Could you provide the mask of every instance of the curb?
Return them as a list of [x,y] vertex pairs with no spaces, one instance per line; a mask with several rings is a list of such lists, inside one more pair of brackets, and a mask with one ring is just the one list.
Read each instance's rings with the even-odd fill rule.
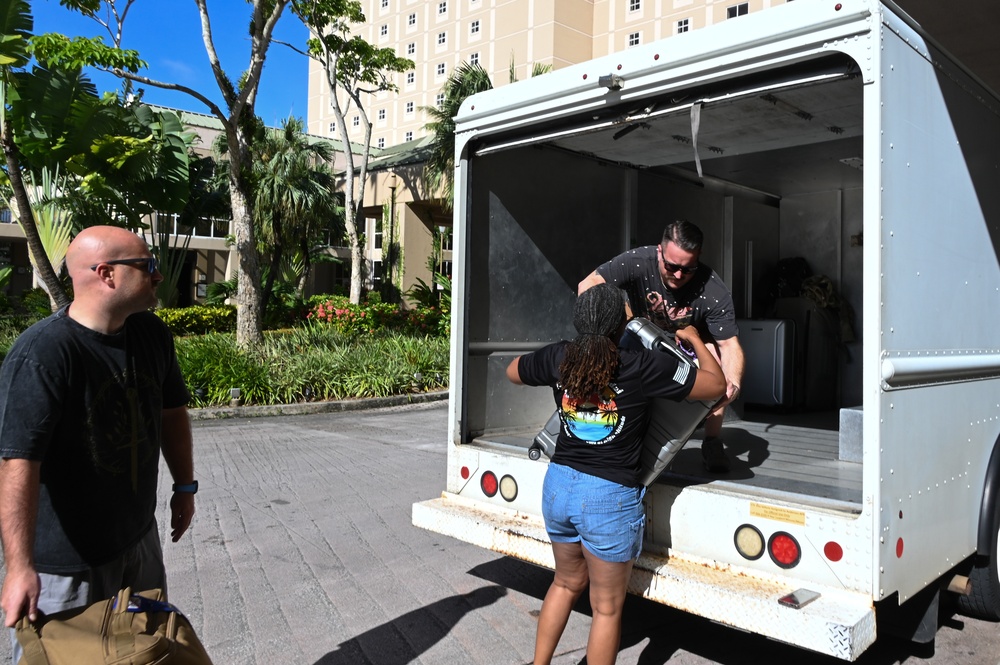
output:
[[352,411],[435,402],[448,399],[449,390],[391,396],[387,397],[274,405],[227,407],[210,407],[188,410],[191,421],[223,419],[263,417],[283,415],[304,415],[320,413]]

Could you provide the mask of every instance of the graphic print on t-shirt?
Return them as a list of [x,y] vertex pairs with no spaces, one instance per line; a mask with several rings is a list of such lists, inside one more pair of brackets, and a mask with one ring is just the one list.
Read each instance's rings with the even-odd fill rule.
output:
[[676,304],[672,305],[659,293],[655,291],[646,292],[646,298],[651,321],[660,328],[669,332],[675,332],[681,328],[691,325],[693,321],[694,311],[692,307]]
[[562,397],[561,418],[567,431],[579,440],[595,445],[603,444],[613,439],[621,430],[626,418],[619,414],[615,400],[616,392],[611,385],[603,389],[600,394],[595,392],[586,398],[573,398],[564,392]]
[[93,407],[88,413],[86,440],[96,467],[113,476],[129,474],[133,492],[139,492],[139,468],[158,460],[158,450],[156,442],[148,439],[149,426],[146,419],[150,416],[139,406],[138,392],[143,391],[149,392],[160,390],[152,378],[142,373],[136,374],[133,367],[131,379],[127,371],[112,377],[95,392]]

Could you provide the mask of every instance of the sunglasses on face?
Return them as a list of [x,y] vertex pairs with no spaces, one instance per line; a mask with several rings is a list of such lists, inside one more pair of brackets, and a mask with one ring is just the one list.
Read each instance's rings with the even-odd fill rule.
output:
[[112,260],[106,261],[90,266],[90,269],[96,271],[97,267],[102,263],[108,265],[130,265],[142,263],[145,263],[147,272],[152,275],[158,270],[158,260],[154,257],[144,257],[142,258],[135,258]]
[[663,260],[663,264],[666,270],[670,275],[679,272],[686,275],[696,272],[697,268],[697,265],[693,266],[684,266]]

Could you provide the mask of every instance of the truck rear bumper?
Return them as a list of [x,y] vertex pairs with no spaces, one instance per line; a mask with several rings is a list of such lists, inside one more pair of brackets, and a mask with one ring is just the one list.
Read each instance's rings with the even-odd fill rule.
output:
[[[876,640],[875,615],[871,599],[865,595],[813,585],[803,585],[822,594],[817,600],[798,610],[779,605],[778,598],[798,588],[782,581],[753,576],[733,570],[726,564],[686,559],[676,553],[668,557],[644,552],[636,564],[629,587],[630,592],[711,620],[852,662]],[[469,500],[444,492],[441,498],[415,503],[412,510],[412,522],[416,526],[541,566],[554,568],[550,544],[541,517]]]

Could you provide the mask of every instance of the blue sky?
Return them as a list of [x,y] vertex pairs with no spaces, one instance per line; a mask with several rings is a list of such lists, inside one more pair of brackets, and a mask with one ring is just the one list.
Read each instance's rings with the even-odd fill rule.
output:
[[[123,47],[137,50],[149,66],[141,73],[151,78],[185,85],[198,91],[221,105],[221,100],[202,40],[199,15],[194,0],[137,0],[129,11],[123,33]],[[256,113],[269,125],[276,126],[290,114],[305,119],[306,111],[308,62],[306,58],[279,44],[273,44],[268,52],[256,104]],[[249,64],[250,45],[247,28],[252,7],[243,0],[207,0],[216,48],[223,66],[231,79],[236,80]],[[31,0],[31,11],[35,21],[34,33],[58,32],[70,36],[102,36],[107,44],[111,39],[100,25],[60,6],[57,0]],[[144,100],[150,103],[207,114],[205,105],[187,94],[145,86]],[[286,7],[275,31],[276,38],[303,48],[309,33]],[[97,72],[89,72],[99,91],[117,90],[121,84],[114,77]]]

